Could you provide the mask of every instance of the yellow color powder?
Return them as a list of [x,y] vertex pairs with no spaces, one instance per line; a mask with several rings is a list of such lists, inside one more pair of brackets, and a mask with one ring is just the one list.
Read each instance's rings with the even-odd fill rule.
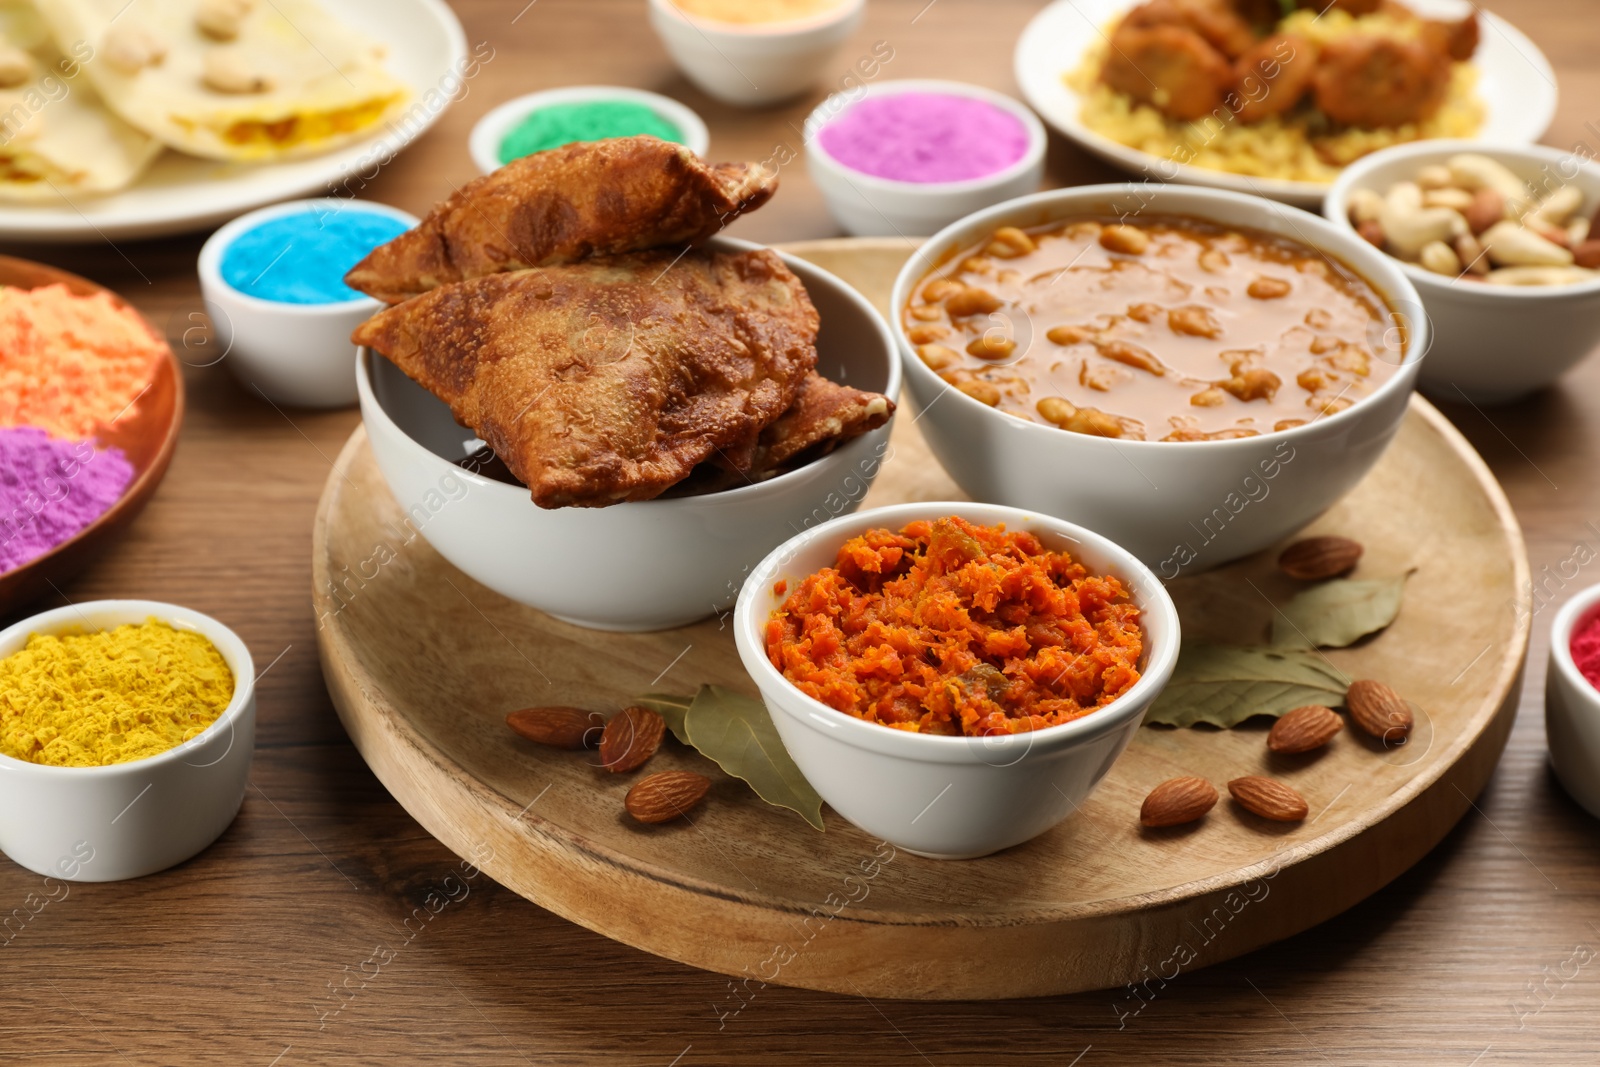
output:
[[713,21],[741,24],[773,23],[800,20],[830,12],[842,6],[847,0],[673,0],[675,6],[690,16]]
[[59,766],[94,767],[148,758],[191,739],[215,722],[233,699],[234,676],[221,655],[206,637],[151,619],[142,625],[126,624],[112,630],[85,634],[31,635],[24,649],[0,660],[0,753],[33,763]]

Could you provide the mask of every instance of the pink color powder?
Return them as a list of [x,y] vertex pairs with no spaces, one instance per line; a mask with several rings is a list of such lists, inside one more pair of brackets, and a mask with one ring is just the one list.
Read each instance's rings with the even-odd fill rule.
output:
[[74,442],[49,438],[45,431],[31,426],[0,430],[0,573],[8,572],[44,554],[81,531],[116,503],[133,477],[133,469],[121,451],[112,447],[98,451],[90,441]]
[[1581,622],[1574,630],[1570,644],[1570,651],[1576,667],[1592,686],[1600,690],[1600,613],[1596,613]]
[[818,139],[826,152],[844,166],[866,174],[893,180],[920,183],[956,182],[986,177],[1003,170],[1022,159],[1028,148],[1028,132],[1015,115],[981,100],[951,94],[905,93],[865,98],[822,129]]

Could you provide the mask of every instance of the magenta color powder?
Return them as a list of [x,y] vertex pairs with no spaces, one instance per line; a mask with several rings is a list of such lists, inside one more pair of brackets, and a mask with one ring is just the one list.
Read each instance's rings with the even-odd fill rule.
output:
[[133,469],[121,451],[114,448],[97,450],[90,441],[75,442],[52,439],[42,430],[30,427],[0,430],[0,573],[8,572],[40,556],[80,532],[117,502],[133,477]]
[[1600,612],[1584,620],[1575,628],[1570,644],[1570,651],[1575,665],[1583,676],[1596,688],[1600,690]]
[[985,177],[1003,170],[1021,160],[1029,147],[1027,129],[1015,115],[984,101],[954,94],[905,93],[865,98],[821,130],[819,140],[826,152],[845,167],[882,178],[917,183],[955,182]]

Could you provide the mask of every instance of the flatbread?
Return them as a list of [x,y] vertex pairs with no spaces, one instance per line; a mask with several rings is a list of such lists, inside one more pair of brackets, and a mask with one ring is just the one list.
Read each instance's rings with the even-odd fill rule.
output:
[[540,507],[595,506],[654,498],[689,475],[696,465],[723,454],[750,456],[761,432],[791,406],[816,359],[817,314],[801,282],[772,251],[716,252],[696,249],[684,254],[645,252],[481,277],[446,285],[382,311],[356,329],[353,339],[376,350],[449,406],[456,419],[489,444]]
[[[232,161],[266,161],[316,154],[367,136],[406,104],[410,91],[383,68],[384,48],[336,20],[318,0],[256,0],[235,40],[223,43],[201,34],[195,19],[201,0],[51,0],[41,9],[58,42],[88,42],[95,52],[82,66],[102,97],[123,119],[166,144],[188,154]],[[221,93],[203,81],[207,57],[222,48],[238,59],[235,69],[264,75],[270,88],[259,92]],[[129,74],[115,66],[107,53],[108,44],[136,30],[153,36],[167,50],[163,59]]]
[[0,89],[0,201],[53,202],[80,194],[99,195],[129,186],[161,151],[161,144],[108,111],[76,61],[60,52],[36,8],[25,0],[0,0],[0,38],[34,58],[32,77],[21,85]]

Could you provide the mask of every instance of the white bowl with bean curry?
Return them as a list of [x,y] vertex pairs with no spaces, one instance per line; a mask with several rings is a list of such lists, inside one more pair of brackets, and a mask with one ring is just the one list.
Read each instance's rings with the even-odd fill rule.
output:
[[1295,531],[1347,492],[1370,468],[1399,426],[1430,334],[1418,296],[1403,272],[1371,246],[1304,211],[1255,197],[1190,187],[1128,184],[1060,190],[1014,200],[964,218],[932,238],[905,264],[891,304],[917,424],[957,483],[975,499],[1043,510],[1109,535],[1168,579],[1259,551]]

